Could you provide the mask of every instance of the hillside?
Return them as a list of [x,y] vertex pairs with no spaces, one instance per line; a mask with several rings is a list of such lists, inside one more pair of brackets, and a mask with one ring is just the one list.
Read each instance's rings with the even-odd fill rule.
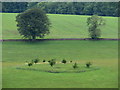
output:
[[[44,38],[88,38],[88,34],[86,21],[89,16],[77,15],[68,15],[52,14],[48,14],[48,16],[52,24],[52,27],[50,29],[50,34]],[[16,25],[15,18],[17,14],[18,13],[2,13],[2,36],[3,34],[2,38],[5,39],[20,39],[21,37],[18,32],[17,29]],[[102,36],[100,37],[105,38],[118,38],[118,18],[116,17],[102,17],[106,20],[106,24],[103,28],[102,26]]]

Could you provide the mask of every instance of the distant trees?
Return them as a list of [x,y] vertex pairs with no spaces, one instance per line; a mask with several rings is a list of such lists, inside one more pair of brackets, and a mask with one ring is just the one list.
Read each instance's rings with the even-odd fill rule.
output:
[[102,18],[102,17],[95,15],[92,16],[87,19],[88,30],[91,38],[94,39],[98,39],[101,35],[101,33],[100,26],[105,25],[105,22]]
[[46,13],[59,14],[68,14],[83,15],[92,15],[96,14],[102,16],[118,16],[118,2],[41,2],[36,4],[37,6],[38,7],[39,7],[46,11]]
[[15,13],[17,13],[25,11],[27,9],[38,7],[46,11],[46,13],[57,14],[68,14],[83,15],[91,15],[96,14],[100,16],[118,16],[118,2],[3,2],[2,5],[2,12],[13,13],[17,12]]
[[26,2],[2,2],[2,12],[11,13],[18,13],[22,12],[26,10],[28,6],[28,3]]
[[50,22],[47,16],[44,11],[39,8],[33,8],[28,10],[27,10],[24,12],[17,15],[16,18],[18,30],[20,34],[21,35],[25,38],[31,39],[35,40],[37,36],[38,37],[43,38],[46,34],[50,34],[49,33]]

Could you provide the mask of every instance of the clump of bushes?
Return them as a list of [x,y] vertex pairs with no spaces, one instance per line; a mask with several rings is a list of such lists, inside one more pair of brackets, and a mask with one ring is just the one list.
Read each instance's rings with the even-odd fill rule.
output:
[[67,63],[67,62],[64,58],[61,62],[65,64]]
[[78,66],[76,62],[73,66],[74,69],[78,68]]
[[[39,62],[39,59],[37,58],[33,60],[30,61],[32,62],[28,62],[26,61],[28,66],[30,67],[31,66],[35,63],[35,64]],[[49,64],[52,68],[56,63],[56,59],[52,59],[48,61]],[[88,62],[85,64],[86,68],[90,68],[92,64],[91,62]],[[75,69],[78,68],[78,64],[76,62],[71,66]],[[64,58],[61,62],[62,63],[66,64],[67,62]],[[44,58],[42,62],[46,62],[46,60]],[[68,62],[73,63],[72,62],[72,59],[71,61]]]
[[86,65],[87,68],[91,68],[89,67],[93,64],[91,62],[87,62]]
[[51,67],[56,64],[56,63],[55,59],[53,59],[49,61],[49,63]]

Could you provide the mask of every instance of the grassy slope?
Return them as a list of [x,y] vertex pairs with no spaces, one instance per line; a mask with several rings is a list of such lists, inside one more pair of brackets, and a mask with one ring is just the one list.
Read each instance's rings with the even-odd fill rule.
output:
[[79,41],[75,40],[77,41],[47,41],[34,43],[20,42],[3,42],[3,56],[4,61],[23,61],[28,60],[34,58],[40,57],[42,59],[50,59],[52,58],[61,59],[65,58],[69,60],[74,60],[75,57],[75,60],[98,60],[102,58],[102,59],[106,59],[108,60],[114,58],[112,59],[117,59],[117,41],[84,41]]
[[[76,15],[62,15],[50,14],[48,15],[52,24],[52,26],[50,30],[51,34],[50,34],[44,38],[87,38],[88,36],[86,21],[88,16]],[[12,13],[3,13],[2,15],[3,23],[2,28],[3,26],[3,39],[16,39],[21,38],[17,30],[15,19],[15,16],[18,14]],[[104,19],[106,20],[106,24],[103,28],[102,26],[102,38],[118,38],[118,18],[116,17],[104,17]]]
[[[49,88],[53,87],[55,88],[59,87],[64,88],[78,88],[76,87],[85,88],[100,88],[109,87],[109,88],[113,87],[117,87],[118,83],[118,74],[117,63],[118,51],[117,53],[118,47],[117,49],[118,42],[116,41],[67,41],[45,41],[43,42],[30,43],[24,42],[3,42],[3,87],[12,88],[16,88],[20,87],[25,88],[29,87],[30,88],[40,88],[38,87],[45,88]],[[71,60],[79,62],[79,64],[83,64],[87,62],[88,61],[92,61],[94,66],[95,65],[101,68],[98,70],[90,72],[75,74],[77,73],[70,73],[72,74],[66,73],[60,73],[56,74],[44,72],[27,71],[21,70],[17,70],[16,67],[24,65],[25,60],[30,60],[38,57],[41,60],[45,59],[48,60],[52,58],[56,58],[59,61],[64,58],[68,59],[66,60]]]

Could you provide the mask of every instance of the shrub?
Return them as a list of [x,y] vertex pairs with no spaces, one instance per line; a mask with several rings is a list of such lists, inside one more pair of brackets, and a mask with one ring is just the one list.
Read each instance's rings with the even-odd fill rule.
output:
[[53,60],[50,60],[49,65],[50,63],[51,67],[56,64],[56,63],[55,59],[51,59]]
[[63,58],[62,63],[66,64],[64,63],[66,63],[68,62],[64,59]]
[[72,61],[69,62],[72,63]]
[[35,59],[34,62],[35,64],[39,62],[39,59]]
[[74,69],[78,68],[77,64],[76,62],[73,66]]
[[46,60],[43,60],[43,62],[46,62]]
[[29,64],[28,62],[28,66],[32,66],[34,64],[30,62]]
[[87,69],[88,68],[93,64],[91,62],[87,62],[86,65]]

